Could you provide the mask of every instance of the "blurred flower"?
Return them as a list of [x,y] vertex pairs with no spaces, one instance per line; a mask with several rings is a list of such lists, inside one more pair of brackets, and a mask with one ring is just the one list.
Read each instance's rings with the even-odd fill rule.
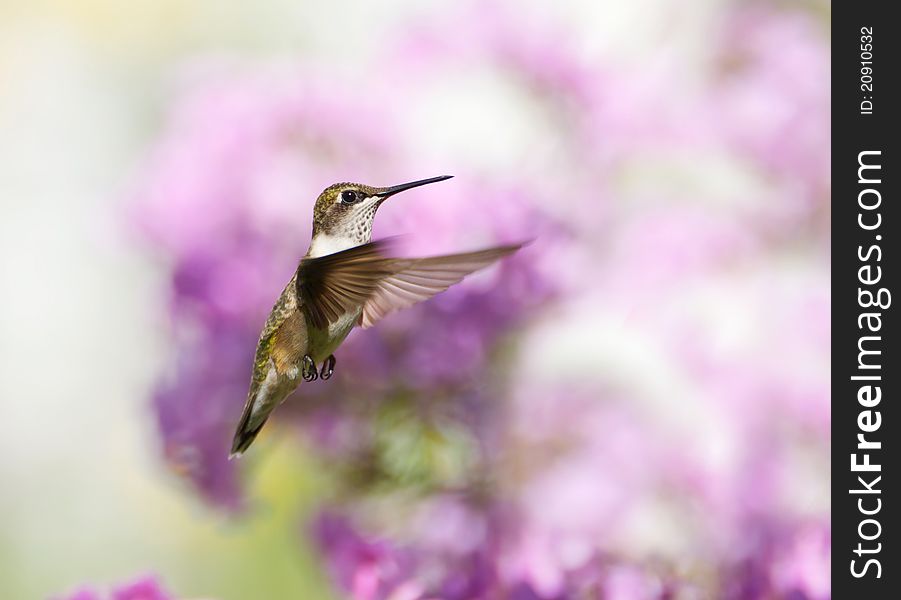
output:
[[363,600],[371,600],[388,597],[392,593],[396,594],[405,586],[412,555],[398,550],[388,541],[364,540],[342,517],[326,513],[320,516],[315,526],[313,534],[328,557],[332,576],[338,584],[355,598]]
[[102,595],[90,588],[83,588],[63,598],[67,600],[102,600],[106,598],[113,600],[174,600],[174,596],[166,593],[153,576],[146,576],[116,587],[112,591],[110,595]]
[[778,12],[757,6],[739,12],[723,30],[724,46],[723,80],[715,89],[712,105],[718,113],[718,122],[724,126],[723,135],[726,144],[750,155],[758,165],[777,179],[778,184],[787,188],[783,199],[788,202],[804,202],[799,206],[782,206],[776,213],[788,215],[799,209],[809,211],[817,208],[814,204],[824,203],[829,199],[830,143],[830,69],[828,43],[819,24],[800,13]]
[[830,598],[830,578],[831,568],[830,564],[831,544],[830,536],[826,528],[818,526],[800,532],[791,543],[782,548],[772,570],[773,586],[784,596],[799,594],[806,598],[818,600]]

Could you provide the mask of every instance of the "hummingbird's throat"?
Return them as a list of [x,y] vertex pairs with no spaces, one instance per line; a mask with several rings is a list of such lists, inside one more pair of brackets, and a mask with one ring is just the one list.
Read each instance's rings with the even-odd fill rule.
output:
[[310,248],[307,252],[308,258],[314,258],[331,254],[369,243],[372,239],[372,222],[375,218],[375,213],[381,201],[375,201],[362,206],[358,205],[349,212],[334,213],[319,226],[313,225],[313,238],[310,242]]
[[338,235],[323,233],[318,233],[313,238],[307,254],[308,258],[315,258],[331,254],[352,248],[368,242],[370,240],[361,240],[354,236],[346,235]]
[[339,205],[335,206],[320,223],[314,222],[314,230],[309,251],[307,256],[313,258],[349,249],[370,242],[374,217],[381,200],[377,198],[369,198],[361,204],[355,205],[349,210]]

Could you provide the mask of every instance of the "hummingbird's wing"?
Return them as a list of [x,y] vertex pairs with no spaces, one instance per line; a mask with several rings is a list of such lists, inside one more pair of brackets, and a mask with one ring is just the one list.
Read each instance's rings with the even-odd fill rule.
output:
[[523,244],[514,244],[472,252],[452,255],[414,259],[389,259],[386,269],[392,272],[379,280],[375,290],[367,299],[359,322],[364,329],[370,327],[389,313],[409,306],[432,297],[459,282],[468,275],[491,264],[499,259],[512,253],[521,248]]
[[367,328],[389,313],[427,299],[445,290],[468,275],[519,249],[523,244],[503,246],[469,253],[416,259],[392,258],[386,254],[391,242],[384,240],[361,245],[341,252],[301,261],[297,275],[297,290],[301,306],[314,327],[325,328],[342,316],[363,306],[360,324]]
[[347,313],[357,310],[376,292],[381,281],[396,271],[393,260],[385,254],[391,242],[380,240],[324,256],[302,260],[298,268],[296,279],[297,292],[301,307],[314,327],[324,329]]

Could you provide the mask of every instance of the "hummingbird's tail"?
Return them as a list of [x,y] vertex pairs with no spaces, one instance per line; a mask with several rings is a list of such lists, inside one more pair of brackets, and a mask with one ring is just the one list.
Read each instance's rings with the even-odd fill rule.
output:
[[239,458],[249,447],[253,442],[262,428],[266,421],[265,419],[253,428],[247,428],[243,420],[236,431],[229,456],[229,460]]
[[246,404],[240,420],[236,428],[229,457],[229,460],[240,457],[253,442],[268,419],[268,411],[261,417],[258,411],[254,411],[255,401],[256,394],[252,391]]

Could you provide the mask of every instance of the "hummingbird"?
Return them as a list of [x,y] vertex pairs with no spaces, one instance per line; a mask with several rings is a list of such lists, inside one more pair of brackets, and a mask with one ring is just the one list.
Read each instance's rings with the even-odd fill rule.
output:
[[313,209],[312,239],[308,250],[275,303],[265,323],[257,344],[248,394],[234,436],[229,459],[241,456],[253,442],[274,409],[296,390],[300,383],[331,379],[336,365],[334,353],[355,326],[369,328],[390,313],[430,298],[462,280],[466,276],[518,250],[523,244],[504,245],[467,253],[421,258],[400,258],[390,255],[391,240],[371,241],[374,215],[385,200],[403,191],[452,178],[444,175],[388,187],[377,187],[356,183],[337,183],[328,187],[318,196]]

